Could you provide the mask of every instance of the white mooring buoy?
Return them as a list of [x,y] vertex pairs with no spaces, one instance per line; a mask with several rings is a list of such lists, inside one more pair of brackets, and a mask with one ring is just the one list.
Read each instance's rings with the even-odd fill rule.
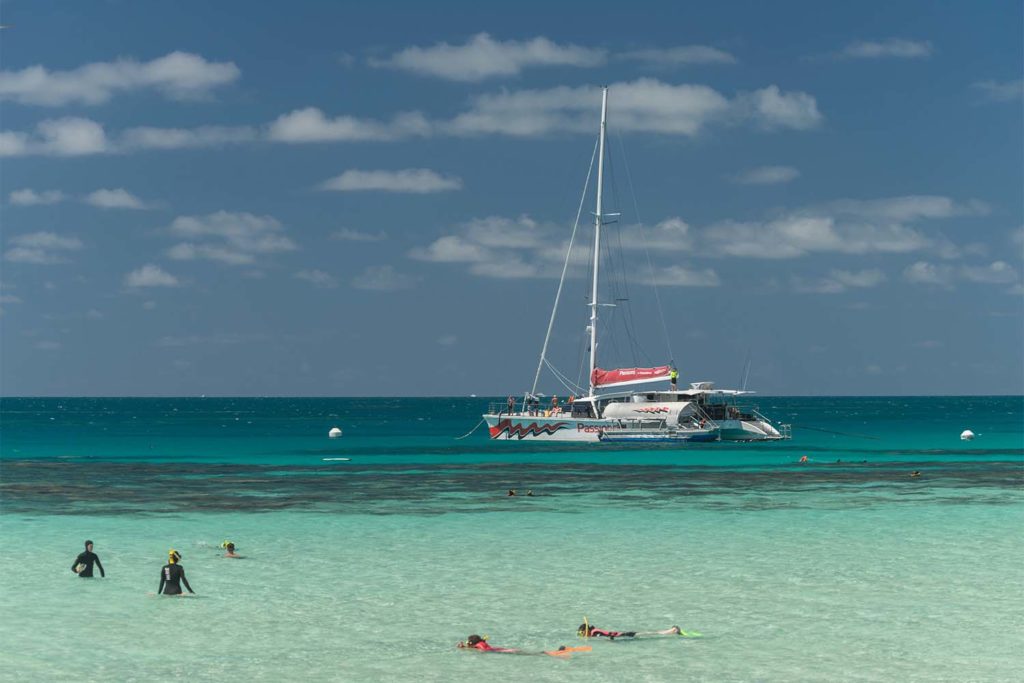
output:
[[975,439],[975,433],[968,429],[962,432],[960,436],[961,440],[969,441]]
[[342,430],[338,427],[334,427],[330,429],[328,434],[329,438],[340,438],[343,434]]

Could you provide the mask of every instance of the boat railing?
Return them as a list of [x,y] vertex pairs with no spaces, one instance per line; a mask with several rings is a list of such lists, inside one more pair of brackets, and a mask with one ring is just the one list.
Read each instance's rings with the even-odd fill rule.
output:
[[782,440],[787,440],[792,438],[792,425],[788,423],[774,423],[760,412],[758,408],[756,407],[751,409],[753,416],[766,423],[775,427],[779,433]]
[[538,408],[525,409],[521,401],[516,403],[510,412],[507,402],[490,402],[488,405],[487,414],[492,415],[501,415],[515,417],[550,417],[555,416],[559,417],[563,416],[568,417],[572,415],[572,410],[571,405],[559,406],[557,410],[552,410],[551,406],[541,406]]

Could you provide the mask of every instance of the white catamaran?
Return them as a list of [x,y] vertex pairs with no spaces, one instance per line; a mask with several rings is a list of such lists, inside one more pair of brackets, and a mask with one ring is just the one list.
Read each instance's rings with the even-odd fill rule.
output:
[[[569,246],[532,389],[519,400],[510,397],[507,403],[491,405],[484,417],[492,439],[625,443],[729,441],[760,441],[789,438],[788,425],[776,425],[753,408],[740,406],[739,399],[752,392],[716,389],[711,382],[694,382],[688,389],[678,390],[676,386],[677,373],[672,365],[605,370],[597,366],[599,309],[604,305],[599,300],[599,280],[602,228],[604,224],[603,197],[608,91],[606,86],[602,91],[601,121],[597,149],[597,175],[591,291],[589,301],[589,392],[559,407],[556,399],[543,407],[536,393],[542,368],[547,366],[558,374],[547,360],[548,346],[571,257],[573,238]],[[622,388],[657,382],[670,382],[670,388],[642,392]]]

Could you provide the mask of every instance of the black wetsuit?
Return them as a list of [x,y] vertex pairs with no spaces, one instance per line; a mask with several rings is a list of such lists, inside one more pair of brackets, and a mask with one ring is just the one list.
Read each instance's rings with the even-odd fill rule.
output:
[[101,563],[97,555],[90,551],[84,551],[78,555],[71,568],[73,572],[75,567],[82,563],[86,566],[78,573],[78,577],[89,578],[93,577],[93,567],[94,563],[98,567],[102,577],[105,577],[105,573]]
[[194,593],[186,579],[183,567],[177,564],[167,564],[161,570],[160,586],[158,590],[158,594],[171,595],[177,595],[182,593],[180,582],[183,582],[186,588],[190,593]]

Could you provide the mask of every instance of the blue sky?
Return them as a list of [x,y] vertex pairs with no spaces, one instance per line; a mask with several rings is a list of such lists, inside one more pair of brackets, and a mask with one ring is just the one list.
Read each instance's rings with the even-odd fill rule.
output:
[[[601,84],[610,84],[610,208],[623,214],[607,231],[610,244],[623,246],[629,301],[602,311],[601,366],[675,360],[683,380],[735,385],[750,357],[749,386],[765,394],[982,394],[1024,392],[1024,173],[1022,169],[1022,10],[1019,3],[619,3],[260,3],[8,2],[0,6],[0,220],[2,224],[0,390],[5,395],[437,395],[520,393],[530,385],[595,139]],[[585,267],[573,267],[550,359],[566,375],[577,378],[584,322]],[[617,270],[610,269],[603,299],[627,298]],[[654,293],[661,299],[670,345],[665,342]],[[563,391],[548,373],[540,389]]]

